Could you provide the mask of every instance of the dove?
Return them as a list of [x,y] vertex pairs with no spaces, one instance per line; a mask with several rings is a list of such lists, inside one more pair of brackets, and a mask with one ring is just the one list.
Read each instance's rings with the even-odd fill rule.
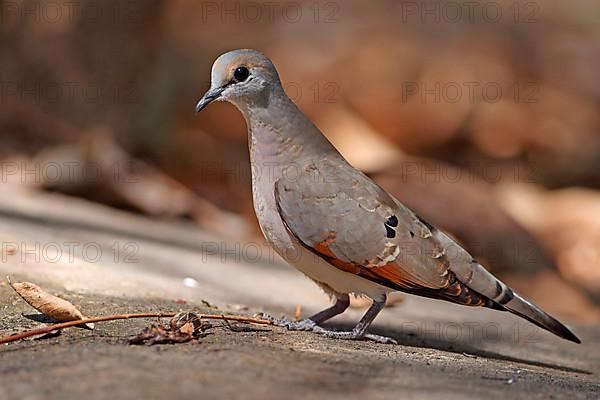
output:
[[[232,103],[243,115],[248,127],[248,138],[252,175],[252,191],[254,208],[263,236],[280,256],[316,283],[334,301],[332,306],[310,317],[297,321],[263,315],[275,324],[291,330],[311,331],[336,339],[368,339],[383,343],[396,343],[395,339],[369,333],[368,328],[384,307],[388,294],[395,291],[447,301],[461,305],[510,312],[562,338],[577,343],[581,342],[566,326],[520,295],[490,273],[463,248],[448,235],[420,217],[350,164],[286,94],[276,69],[271,60],[257,50],[243,49],[226,52],[218,57],[212,67],[210,88],[197,103],[195,112],[200,112],[211,102],[225,101]],[[344,312],[350,304],[349,295],[366,296],[372,300],[372,305],[351,331],[339,331],[322,327],[322,323]]]

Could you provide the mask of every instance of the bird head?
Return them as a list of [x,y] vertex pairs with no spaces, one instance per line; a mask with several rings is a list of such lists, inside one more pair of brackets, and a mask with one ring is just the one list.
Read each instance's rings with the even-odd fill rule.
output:
[[263,104],[267,103],[273,88],[280,88],[281,85],[277,71],[271,61],[259,51],[247,49],[229,51],[219,56],[212,66],[211,79],[211,87],[198,102],[196,106],[196,112],[200,112],[209,104],[214,101],[229,101],[239,108],[243,108],[249,104]]

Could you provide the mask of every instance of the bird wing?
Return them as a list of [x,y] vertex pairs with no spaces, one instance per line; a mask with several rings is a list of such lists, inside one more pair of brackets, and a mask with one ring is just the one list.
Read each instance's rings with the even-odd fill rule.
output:
[[434,228],[398,202],[361,172],[341,161],[328,163],[325,168],[322,162],[309,164],[299,175],[289,179],[282,178],[275,183],[275,198],[279,213],[288,230],[306,247],[339,269],[356,274],[385,286],[399,290],[414,290],[419,289],[438,290],[448,288],[454,282],[449,271],[449,261],[445,254],[444,246],[433,235]]
[[579,339],[562,323],[522,297],[496,278],[481,265],[462,247],[443,232],[430,225],[383,190],[366,176],[343,161],[328,163],[324,169],[322,162],[309,164],[300,174],[279,179],[275,185],[275,197],[278,211],[287,229],[300,243],[335,267],[393,289],[470,306],[483,306],[514,313],[551,332],[570,341],[580,343]]

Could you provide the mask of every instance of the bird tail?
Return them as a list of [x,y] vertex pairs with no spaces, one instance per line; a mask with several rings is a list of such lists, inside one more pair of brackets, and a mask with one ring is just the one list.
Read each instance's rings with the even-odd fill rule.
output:
[[521,297],[518,293],[513,292],[514,297],[505,303],[501,305],[501,307],[512,313],[517,315],[550,332],[567,340],[577,343],[581,343],[580,339],[575,335],[564,325],[556,319],[545,312],[534,304]]
[[[465,250],[444,233],[436,230],[436,238],[442,242],[448,250],[452,251],[453,257],[450,268],[460,282],[473,291],[487,299],[484,305],[490,308],[510,312],[521,317],[542,328],[564,339],[577,343],[582,343],[567,327],[532,303],[522,297],[494,276],[480,264]],[[469,301],[465,304],[472,305],[481,305],[479,301]]]

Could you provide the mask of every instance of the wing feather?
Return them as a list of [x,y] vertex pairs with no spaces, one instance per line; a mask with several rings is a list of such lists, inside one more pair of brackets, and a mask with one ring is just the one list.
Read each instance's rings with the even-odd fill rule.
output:
[[336,165],[333,174],[329,165],[325,170],[316,164],[310,164],[296,180],[279,179],[275,186],[275,199],[282,219],[290,232],[305,246],[338,268],[364,277],[386,286],[398,289],[412,289],[417,288],[440,289],[450,285],[448,270],[450,265],[444,254],[444,248],[434,236],[430,227],[409,210],[397,202],[362,173],[343,165]]

